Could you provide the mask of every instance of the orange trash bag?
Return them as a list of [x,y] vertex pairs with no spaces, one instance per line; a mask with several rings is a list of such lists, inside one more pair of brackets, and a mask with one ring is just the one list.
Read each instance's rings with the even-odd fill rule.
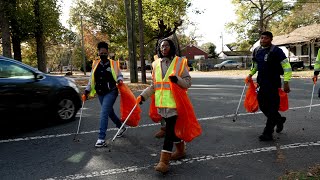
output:
[[155,96],[154,94],[150,97],[151,99],[151,101],[149,111],[149,116],[152,120],[153,121],[156,123],[160,122],[162,118],[160,114],[158,114],[157,108],[155,106]]
[[202,130],[199,123],[197,119],[192,105],[188,97],[186,90],[182,89],[181,87],[174,83],[170,82],[170,86],[176,103],[177,113],[178,114],[176,123],[175,128],[175,133],[177,137],[187,142],[191,141],[202,133]]
[[258,111],[259,107],[257,96],[256,90],[256,86],[254,82],[252,81],[254,80],[250,80],[249,82],[249,86],[246,93],[244,104],[244,106],[248,113],[249,112],[254,112]]
[[[127,117],[130,113],[133,108],[136,104],[136,99],[134,95],[127,85],[123,83],[122,83],[118,85],[118,87],[120,95],[120,109],[121,119],[120,117],[121,122],[124,122]],[[139,105],[138,103],[135,109],[132,113],[126,123],[127,125],[133,127],[137,126],[141,118],[140,115],[141,110]]]
[[279,111],[287,111],[289,108],[288,97],[287,93],[286,93],[280,88],[278,89],[280,98]]

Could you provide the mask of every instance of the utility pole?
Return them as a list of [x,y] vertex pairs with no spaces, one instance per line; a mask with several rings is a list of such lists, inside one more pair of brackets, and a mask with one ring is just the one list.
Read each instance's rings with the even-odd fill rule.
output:
[[86,62],[85,58],[84,43],[84,38],[83,29],[83,25],[82,20],[83,22],[83,17],[81,14],[81,29],[82,43],[82,51],[83,63],[83,67],[84,75],[86,75]]
[[220,37],[222,40],[222,50],[221,51],[225,50],[224,49],[223,38],[223,33],[221,31],[221,36]]

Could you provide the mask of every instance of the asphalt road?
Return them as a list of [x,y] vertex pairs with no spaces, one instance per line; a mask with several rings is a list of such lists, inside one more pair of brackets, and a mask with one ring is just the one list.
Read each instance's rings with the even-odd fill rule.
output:
[[[240,107],[237,121],[233,123],[232,119],[239,101],[243,86],[243,79],[211,77],[204,75],[193,78],[193,84],[189,91],[190,98],[192,102],[203,131],[202,135],[187,145],[187,157],[182,161],[171,161],[170,172],[164,175],[154,171],[153,167],[159,160],[159,155],[164,139],[156,139],[152,136],[161,126],[152,122],[148,117],[149,100],[142,105],[142,118],[138,127],[128,129],[124,137],[119,138],[112,142],[110,140],[116,132],[114,124],[110,120],[107,134],[108,146],[104,148],[96,149],[94,145],[97,139],[100,106],[96,98],[85,102],[78,142],[74,142],[73,138],[76,131],[78,120],[69,123],[51,126],[26,132],[0,140],[0,179],[6,180],[19,179],[124,179],[221,179],[276,179],[288,170],[305,170],[310,166],[320,162],[319,158],[320,142],[319,134],[320,130],[319,121],[319,99],[315,96],[311,113],[308,113],[312,87],[312,82],[308,79],[293,79],[290,85],[292,91],[289,95],[290,110],[282,114],[288,118],[283,133],[274,135],[275,140],[271,142],[261,142],[257,139],[264,127],[266,117],[260,112],[254,114],[246,113],[243,107],[243,101]],[[114,107],[115,111],[119,113],[119,97]]]

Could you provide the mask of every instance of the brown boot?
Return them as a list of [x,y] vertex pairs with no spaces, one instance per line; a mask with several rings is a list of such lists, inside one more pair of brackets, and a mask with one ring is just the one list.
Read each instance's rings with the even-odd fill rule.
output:
[[176,145],[176,151],[172,154],[171,159],[172,160],[178,160],[184,158],[186,154],[185,142],[183,141],[179,143],[174,144]]
[[161,126],[160,131],[158,131],[155,135],[156,138],[162,138],[166,135],[165,134],[166,127],[162,127]]
[[170,152],[165,151],[161,151],[161,154],[159,163],[155,166],[155,170],[160,172],[165,173],[169,170],[169,164],[171,156],[172,153]]

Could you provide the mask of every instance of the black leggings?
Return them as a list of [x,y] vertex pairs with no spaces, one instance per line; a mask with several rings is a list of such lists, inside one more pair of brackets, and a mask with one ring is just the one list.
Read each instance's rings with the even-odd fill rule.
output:
[[180,139],[176,136],[174,131],[177,118],[177,116],[171,116],[173,117],[165,118],[164,119],[166,123],[166,131],[164,141],[163,150],[169,151],[171,152],[173,148],[173,143],[176,142],[181,142],[181,139]]

